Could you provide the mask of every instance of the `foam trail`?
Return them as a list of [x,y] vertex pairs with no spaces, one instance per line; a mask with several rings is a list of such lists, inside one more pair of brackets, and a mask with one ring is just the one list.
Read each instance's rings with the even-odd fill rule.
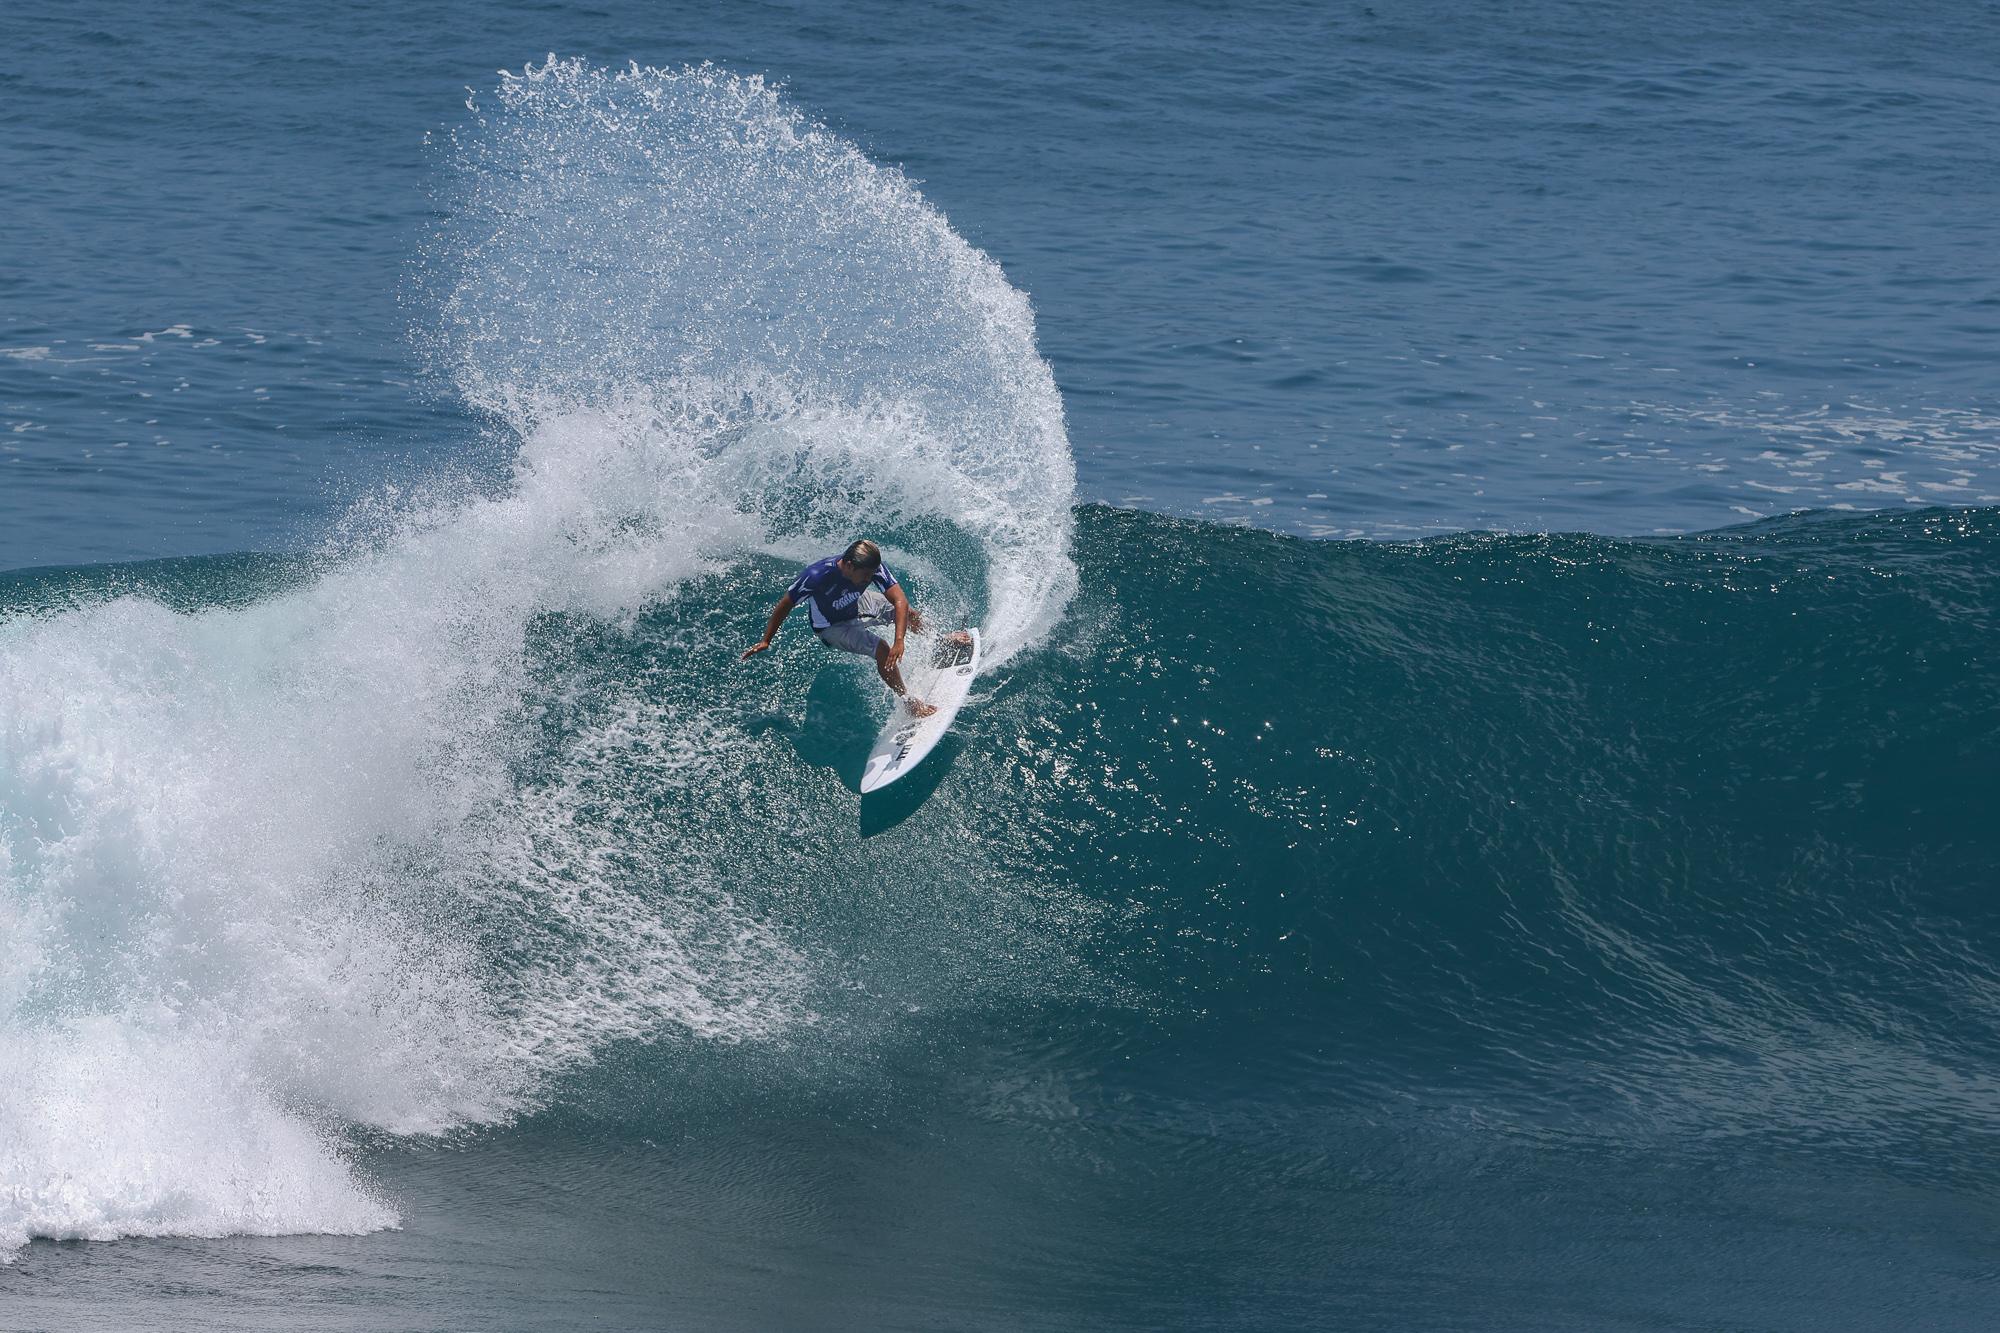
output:
[[[1034,351],[1028,304],[902,179],[795,115],[762,83],[707,70],[610,72],[558,61],[503,80],[495,106],[459,144],[466,197],[422,266],[445,317],[434,343],[464,396],[517,435],[512,476],[494,492],[361,505],[302,580],[243,606],[241,588],[205,588],[212,609],[186,613],[135,596],[0,619],[0,1167],[0,1254],[32,1237],[370,1230],[396,1221],[345,1157],[350,1126],[419,1135],[506,1121],[546,1101],[557,1078],[615,1039],[762,1039],[812,1019],[808,962],[744,900],[742,871],[710,854],[703,804],[758,786],[751,747],[714,744],[731,719],[683,681],[582,680],[548,642],[550,622],[619,626],[747,554],[807,548],[866,526],[933,571],[938,600],[982,601],[1000,656],[1030,646],[1060,614],[1075,579],[1068,553],[1073,474],[1050,372]],[[542,725],[552,701],[584,693],[591,717],[565,733]],[[686,807],[691,825],[661,819],[662,800]]]

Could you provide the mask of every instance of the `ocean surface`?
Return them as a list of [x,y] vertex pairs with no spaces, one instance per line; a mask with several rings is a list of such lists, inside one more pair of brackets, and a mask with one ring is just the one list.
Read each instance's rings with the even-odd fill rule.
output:
[[[1526,5],[388,5],[13,6],[0,13],[0,1329],[1989,1329],[2000,1323],[2000,221],[2000,9],[1991,4],[1604,7]],[[864,532],[938,622],[983,625],[992,664],[948,740],[919,773],[864,801],[854,786],[889,697],[794,623],[769,655],[738,663],[791,572]]]

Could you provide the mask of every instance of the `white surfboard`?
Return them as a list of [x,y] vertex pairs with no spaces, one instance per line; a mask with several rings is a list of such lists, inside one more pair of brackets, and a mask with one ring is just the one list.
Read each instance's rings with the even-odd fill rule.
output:
[[946,734],[969,691],[982,662],[982,645],[979,630],[969,628],[970,645],[950,643],[948,634],[927,658],[912,666],[908,654],[903,663],[904,684],[917,697],[935,706],[935,713],[915,719],[900,701],[877,739],[864,768],[859,790],[864,794],[878,790],[915,769]]

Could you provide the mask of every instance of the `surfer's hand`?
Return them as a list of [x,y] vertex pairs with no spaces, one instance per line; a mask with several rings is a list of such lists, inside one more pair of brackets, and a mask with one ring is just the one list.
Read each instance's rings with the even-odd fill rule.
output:
[[904,653],[904,644],[899,641],[889,646],[887,651],[886,664],[891,667],[897,666]]
[[766,639],[754,644],[741,655],[741,660],[747,661],[751,657],[768,649],[771,645],[771,641]]

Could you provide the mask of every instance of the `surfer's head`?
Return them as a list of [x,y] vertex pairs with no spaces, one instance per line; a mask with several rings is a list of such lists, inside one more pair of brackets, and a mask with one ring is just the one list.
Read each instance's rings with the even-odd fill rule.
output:
[[863,538],[852,543],[840,559],[839,566],[844,577],[857,587],[866,585],[883,563],[879,546]]

